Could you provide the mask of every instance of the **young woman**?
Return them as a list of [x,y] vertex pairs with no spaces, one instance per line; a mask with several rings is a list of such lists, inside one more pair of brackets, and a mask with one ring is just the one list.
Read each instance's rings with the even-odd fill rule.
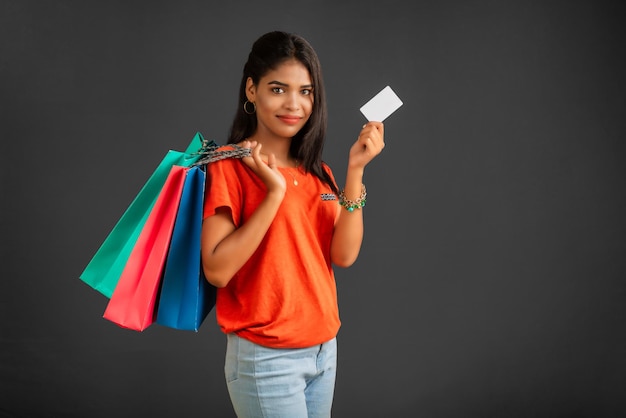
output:
[[365,201],[365,188],[362,183],[364,168],[384,147],[383,123],[371,122],[364,125],[350,150],[344,191],[339,192],[329,167],[321,161],[326,128],[326,104],[321,70],[317,55],[308,42],[300,36],[282,32],[270,32],[260,37],[254,44],[244,67],[239,96],[239,104],[227,142],[251,149],[251,156],[241,159],[226,159],[209,165],[202,237],[203,270],[208,281],[218,288],[216,310],[219,326],[227,336],[225,372],[229,392],[235,412],[241,417],[330,417],[335,381],[336,357],[336,335],[340,326],[333,266],[349,267],[359,255],[363,234],[362,207]]

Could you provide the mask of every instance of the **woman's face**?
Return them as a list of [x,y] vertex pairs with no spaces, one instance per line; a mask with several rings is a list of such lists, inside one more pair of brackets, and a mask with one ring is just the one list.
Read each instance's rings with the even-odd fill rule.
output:
[[256,135],[262,137],[291,138],[298,133],[309,119],[313,108],[313,87],[309,72],[303,64],[296,60],[288,60],[281,64],[276,69],[271,70],[262,77],[256,86],[248,77],[246,88],[247,99],[256,105],[257,129]]

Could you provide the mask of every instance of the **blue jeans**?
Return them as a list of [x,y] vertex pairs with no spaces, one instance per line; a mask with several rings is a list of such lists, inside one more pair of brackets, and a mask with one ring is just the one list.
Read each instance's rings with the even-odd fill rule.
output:
[[312,347],[299,349],[279,349],[264,347],[232,334],[228,334],[225,367],[225,376],[232,404],[238,417],[293,418],[330,417],[335,383],[337,352],[336,339]]

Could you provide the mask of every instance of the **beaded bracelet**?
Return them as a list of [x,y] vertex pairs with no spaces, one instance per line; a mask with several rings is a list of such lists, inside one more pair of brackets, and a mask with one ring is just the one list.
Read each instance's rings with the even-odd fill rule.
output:
[[345,194],[345,189],[340,192],[339,197],[339,204],[349,211],[353,213],[354,209],[360,209],[364,207],[366,203],[366,198],[367,194],[366,189],[364,184],[362,184],[361,195],[355,200],[350,200],[346,199]]

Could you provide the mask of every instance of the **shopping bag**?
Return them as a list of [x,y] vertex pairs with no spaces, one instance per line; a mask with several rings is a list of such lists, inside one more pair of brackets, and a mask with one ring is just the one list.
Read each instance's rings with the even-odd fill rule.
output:
[[192,166],[200,157],[199,151],[205,143],[203,136],[198,131],[184,153],[171,150],[167,153],[143,187],[114,227],[80,276],[83,281],[106,296],[110,298],[141,230],[144,225],[170,170],[172,166]]
[[175,221],[188,167],[174,165],[171,169],[152,209],[141,231],[105,310],[104,317],[122,327],[140,331],[145,329],[154,322],[155,305]]
[[201,265],[201,252],[200,248],[205,182],[205,170],[200,167],[193,167],[188,172],[185,181],[171,240],[160,291],[158,302],[156,323],[175,329],[197,331],[207,315],[215,305],[216,289],[205,279]]

